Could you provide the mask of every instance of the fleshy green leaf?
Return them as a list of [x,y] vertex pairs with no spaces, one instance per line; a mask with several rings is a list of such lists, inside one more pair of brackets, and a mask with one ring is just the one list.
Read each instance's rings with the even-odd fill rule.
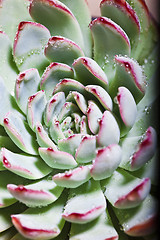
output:
[[156,150],[156,152],[152,158],[151,160],[150,160],[146,163],[139,169],[131,172],[132,175],[136,177],[143,178],[149,178],[151,181],[153,185],[157,185],[158,183],[159,174],[158,171],[158,153]]
[[77,105],[71,102],[65,102],[65,104],[64,104],[58,117],[59,122],[61,122],[67,117],[71,115],[72,113],[79,112],[79,108],[76,106]]
[[115,213],[119,220],[121,225],[122,225],[123,229],[127,235],[133,236],[136,237],[148,235],[154,232],[156,227],[156,219],[158,212],[158,207],[156,199],[149,195],[143,202],[142,204],[141,204],[137,207],[129,209],[124,209],[122,210],[114,208]]
[[53,95],[51,99],[48,102],[45,109],[44,116],[44,121],[46,126],[50,126],[52,121],[53,121],[53,118],[57,118],[62,109],[63,106],[65,102],[65,96],[63,92],[58,92],[57,94]]
[[36,128],[36,123],[38,122],[42,122],[43,117],[43,113],[45,109],[47,102],[44,90],[41,90],[28,98],[27,115],[27,117],[28,123],[30,127],[34,132]]
[[64,139],[65,137],[64,133],[62,131],[59,121],[55,119],[53,119],[52,123],[49,129],[49,132],[52,139],[57,145],[59,143],[57,142],[61,139]]
[[135,44],[136,43],[137,44],[140,32],[140,21],[136,13],[127,1],[119,1],[113,0],[107,1],[109,0],[102,0],[100,6],[101,10],[101,14],[102,16],[110,18],[116,23],[120,26],[121,26],[124,31],[126,32],[129,37],[131,41],[131,45]]
[[77,166],[77,164],[72,155],[66,152],[59,151],[54,150],[51,148],[39,148],[39,153],[42,158],[50,167],[60,169],[68,169],[73,168]]
[[75,153],[80,144],[81,140],[82,142],[83,136],[82,134],[73,134],[73,135],[69,137],[58,141],[58,147],[60,151],[68,152],[69,153],[74,156],[75,156]]
[[96,137],[94,136],[84,136],[76,151],[75,158],[78,163],[86,163],[90,162],[95,159],[96,155]]
[[137,114],[137,107],[134,98],[131,93],[127,88],[123,87],[119,87],[118,90],[117,96],[114,99],[114,100],[117,104],[114,109],[114,111],[117,117],[118,117],[121,135],[121,137],[125,135],[132,127],[134,124],[136,120]]
[[87,114],[88,121],[88,125],[90,130],[93,134],[97,134],[99,129],[99,122],[102,117],[102,113],[98,106],[94,102],[90,100],[88,103]]
[[113,60],[115,55],[117,54],[130,55],[130,42],[128,37],[121,27],[108,18],[104,17],[99,17],[91,22],[90,27],[93,36],[94,46],[94,57],[95,61],[99,64],[107,75],[109,82],[114,78],[115,70]]
[[148,84],[145,95],[144,96],[137,106],[137,117],[134,125],[130,131],[128,135],[128,137],[139,136],[143,135],[146,130],[149,127],[147,126],[152,126],[155,128],[159,127],[158,126],[158,121],[157,115],[159,110],[158,109],[159,97],[159,93],[156,80],[158,78],[155,76],[153,76],[148,83]]
[[90,239],[91,235],[92,236],[92,240],[98,240],[119,240],[118,235],[111,221],[108,211],[107,210],[103,212],[100,217],[90,223],[84,224],[73,224],[71,225],[70,240],[74,240],[77,239],[79,240]]
[[42,160],[39,156],[32,156],[14,153],[4,148],[2,148],[1,151],[1,159],[0,159],[3,163],[4,167],[10,171],[18,175],[28,179],[39,179],[45,176],[51,172],[51,168],[48,167]]
[[122,119],[124,123],[127,127],[132,127],[135,121],[137,112],[136,104],[132,95],[128,89],[124,87],[119,87],[118,89],[117,102],[118,100],[119,111]]
[[45,130],[41,123],[37,123],[36,126],[36,131],[37,141],[39,145],[39,146],[44,147],[48,147],[46,148],[50,147],[54,149],[55,150],[57,150],[57,146],[54,143],[50,138],[47,132],[46,130],[45,132]]
[[16,80],[15,91],[15,97],[18,105],[22,111],[26,114],[27,112],[27,102],[29,97],[37,92],[38,90],[40,79],[40,77],[37,69],[32,68],[20,73],[17,78]]
[[65,187],[68,188],[74,188],[78,187],[89,180],[91,178],[90,171],[90,166],[81,166],[72,170],[67,171],[64,173],[59,173],[53,176],[53,181],[59,186]]
[[40,23],[47,27],[51,33],[51,35],[59,35],[70,39],[79,44],[82,49],[84,48],[84,44],[81,30],[79,24],[76,19],[72,12],[71,12],[69,8],[59,1],[57,0],[51,0],[53,1],[47,0],[33,0],[30,5],[30,9],[29,10],[32,17],[35,21]]
[[132,56],[136,59],[141,63],[143,63],[144,59],[149,55],[155,44],[158,41],[157,36],[157,30],[150,13],[146,3],[145,1],[137,0],[139,1],[134,1],[128,0],[129,3],[136,12],[138,17],[139,17],[140,21],[141,28],[139,40],[135,46],[135,47],[132,52]]
[[133,0],[135,1],[129,0],[127,0],[131,6],[137,14],[139,18],[140,20],[141,18],[141,26],[143,30],[147,27],[148,28],[150,23],[150,19],[149,12],[147,5],[145,2],[146,1],[136,0],[137,1]]
[[84,87],[80,82],[73,79],[70,79],[66,78],[68,79],[63,79],[62,81],[57,84],[53,92],[54,94],[58,92],[60,92],[60,91],[65,93],[65,97],[66,96],[68,95],[70,91],[75,91],[79,92],[83,94],[85,90],[84,91]]
[[[84,54],[81,48],[74,42],[69,39],[59,36],[55,36],[50,38],[46,47],[45,48],[45,54],[48,59],[52,62],[57,62],[64,63],[70,66],[72,66],[73,61],[79,57],[84,56]],[[65,55],[64,53],[65,51]]]
[[66,132],[69,131],[74,132],[70,129],[75,126],[74,125],[74,124],[72,120],[71,116],[66,117],[64,120],[63,120],[61,124],[61,128],[66,138],[68,138],[66,136]]
[[86,114],[87,108],[87,103],[85,97],[80,93],[76,91],[71,91],[73,92],[70,92],[66,99],[66,101],[68,101],[75,102],[79,108],[82,112],[84,114]]
[[122,142],[122,152],[123,152],[122,156],[122,160],[120,166],[124,168],[129,170],[134,171],[140,168],[152,158],[156,150],[157,137],[155,129],[154,129],[151,127],[150,126],[142,136],[129,137],[125,139]]
[[156,130],[151,127],[149,127],[145,133],[145,134],[142,138],[140,143],[138,145],[136,150],[133,154],[132,158],[131,159],[131,169],[134,170],[139,169],[142,165],[143,167],[144,163],[148,162],[148,160],[152,158],[154,154],[156,149],[157,137]]
[[75,129],[78,133],[80,130],[80,125],[81,117],[80,113],[74,113],[70,116],[72,116],[74,122],[75,128]]
[[[66,221],[64,225],[64,226],[61,232],[57,237],[52,238],[50,239],[59,240],[65,239],[65,238],[68,234],[70,227],[68,223]],[[19,233],[15,235],[11,240],[24,240],[28,240],[28,238],[26,238],[20,234]],[[11,239],[4,239],[6,240],[10,240]]]
[[85,88],[86,91],[93,94],[99,101],[105,109],[110,110],[112,110],[113,105],[112,100],[110,96],[107,91],[103,90],[105,89],[98,85],[87,85]]
[[159,46],[159,42],[155,47],[153,47],[152,51],[151,49],[150,55],[144,59],[144,62],[142,66],[143,68],[143,70],[146,76],[146,80],[149,80],[155,76],[156,80],[157,79],[157,75],[156,73],[158,69],[159,64],[159,60],[157,52],[158,52]]
[[23,151],[30,154],[37,155],[37,150],[38,146],[34,138],[34,136],[29,127],[21,118],[11,112],[8,112],[4,119],[4,127],[7,133],[14,143]]
[[142,68],[136,61],[128,57],[118,56],[116,54],[115,58],[116,66],[116,72],[114,80],[111,82],[109,90],[110,95],[114,98],[115,97],[117,93],[118,87],[124,86],[125,87],[129,89],[132,94],[137,104],[140,100],[141,100],[145,93],[146,89],[146,84],[145,77],[143,73]]
[[30,207],[40,207],[45,206],[54,202],[58,199],[61,194],[63,190],[63,188],[58,186],[51,180],[48,180],[47,178],[28,185],[22,185],[8,184],[7,187],[10,193],[18,200],[26,205]]
[[49,63],[47,59],[44,55],[44,47],[50,37],[50,33],[47,28],[46,28],[42,25],[38,23],[30,22],[21,22],[18,27],[18,30],[15,39],[13,49],[13,53],[16,64],[20,71],[23,71],[30,68],[37,68],[39,71],[41,75],[44,69],[48,64]]
[[99,130],[97,138],[97,142],[99,146],[107,146],[114,143],[118,143],[120,138],[120,130],[117,122],[115,118],[111,112],[106,110],[103,114],[103,115],[100,121],[99,122]]
[[149,193],[151,185],[150,179],[149,178],[145,178],[141,179],[133,177],[132,175],[122,169],[119,169],[113,173],[111,177],[105,180],[104,179],[103,186],[105,187],[105,191],[104,193],[106,197],[114,207],[122,209],[125,209],[135,207],[142,203]]
[[61,231],[64,225],[64,221],[61,216],[62,214],[63,209],[65,200],[66,200],[66,196],[64,194],[54,203],[53,203],[46,207],[40,208],[30,208],[28,209],[24,212],[20,214],[14,214],[10,217],[12,217],[12,221],[14,225],[21,234],[25,237],[31,239],[41,238],[42,239],[50,239],[55,237],[60,234]]
[[82,134],[86,134],[91,133],[89,129],[87,118],[85,115],[83,115],[80,122],[80,133]]
[[108,80],[106,75],[99,65],[93,59],[86,57],[81,57],[74,61],[73,66],[75,70],[78,81],[85,85],[90,84],[96,84],[101,86],[105,88],[106,90],[108,87]]
[[75,189],[71,189],[70,192],[69,198],[66,205],[65,206],[63,214],[62,217],[68,221],[76,223],[86,223],[92,221],[104,212],[106,207],[106,202],[102,191],[100,187],[100,185],[98,181],[90,180],[88,182]]
[[116,144],[112,144],[107,147],[100,149],[97,152],[96,157],[93,163],[93,165],[91,169],[91,173],[92,177],[96,180],[102,180],[102,179],[110,177],[120,164],[122,153],[120,146]]
[[40,86],[41,89],[45,90],[45,92],[48,100],[49,99],[50,99],[52,95],[54,88],[60,81],[62,79],[65,77],[72,78],[74,75],[72,68],[65,64],[53,62],[48,66],[42,76]]

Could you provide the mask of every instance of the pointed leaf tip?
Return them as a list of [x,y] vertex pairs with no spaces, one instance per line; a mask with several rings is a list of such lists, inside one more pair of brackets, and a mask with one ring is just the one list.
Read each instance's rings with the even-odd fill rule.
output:
[[78,223],[82,224],[87,223],[93,220],[99,216],[105,211],[106,207],[106,201],[104,197],[103,193],[100,187],[100,185],[98,181],[90,180],[88,182],[84,184],[77,188],[71,189],[69,197],[69,199],[64,209],[63,215],[62,215],[64,219],[70,222]]
[[70,154],[66,152],[54,150],[51,148],[39,148],[39,153],[42,158],[49,166],[53,168],[64,169],[68,169],[73,168],[77,166],[77,164],[73,156]]
[[96,180],[101,180],[110,177],[112,174],[118,167],[121,161],[121,157],[122,153],[120,146],[116,144],[113,144],[106,147],[98,150],[97,154],[90,172],[91,172],[91,176]]
[[22,72],[17,76],[15,88],[15,97],[17,101],[17,103],[22,111],[26,114],[27,112],[27,105],[28,97],[32,95],[33,94],[38,91],[39,81],[40,83],[40,77],[37,69],[33,68],[29,69],[26,69],[28,70]]
[[99,101],[105,109],[112,111],[113,105],[112,100],[110,96],[106,90],[100,86],[98,85],[87,85],[85,88],[86,91],[92,93]]
[[[43,117],[43,113],[45,109],[47,101],[46,98],[44,90],[41,90],[28,98],[27,115],[28,124],[34,132],[36,129],[36,123],[38,122],[42,122]],[[37,107],[38,105],[38,109]]]
[[90,130],[93,134],[97,134],[99,130],[99,122],[102,117],[102,113],[100,109],[99,108],[96,103],[93,102],[95,101],[90,100],[88,104],[87,112],[88,124]]
[[137,113],[137,107],[134,99],[131,93],[127,88],[123,87],[119,87],[118,89],[117,100],[120,114],[123,121],[126,126],[131,128],[133,125],[136,119]]
[[[52,62],[59,62],[67,64],[70,66],[72,66],[73,61],[79,57],[84,56],[84,54],[81,48],[74,42],[67,38],[59,36],[54,36],[49,39],[48,43],[45,48],[44,52],[46,57]],[[63,54],[64,52],[65,50],[65,54]]]
[[108,79],[105,73],[97,63],[93,59],[86,57],[80,57],[74,61],[73,66],[75,70],[77,78],[81,82],[85,85],[90,84],[96,84],[101,86],[105,88],[106,90],[108,87]]
[[83,166],[70,170],[64,173],[59,173],[53,176],[53,178],[52,178],[55,183],[60,186],[70,188],[75,188],[81,185],[89,180],[91,176],[90,173],[90,167],[88,166]]
[[130,47],[130,42],[128,37],[124,31],[118,26],[120,25],[118,25],[110,19],[106,17],[98,17],[98,18],[92,21],[90,25],[91,30],[93,28],[95,24],[99,24],[103,25],[111,30],[116,32],[116,33],[121,35],[129,47]]
[[131,158],[131,170],[133,171],[139,169],[141,167],[152,158],[155,153],[156,150],[157,136],[155,129],[151,127],[149,127],[143,137],[140,143],[138,144],[137,149],[134,153]]
[[111,144],[118,143],[120,139],[120,130],[117,122],[115,118],[111,112],[107,110],[103,113],[103,115],[100,121],[99,122],[99,131],[97,137],[97,141],[98,145],[102,147],[107,146]]

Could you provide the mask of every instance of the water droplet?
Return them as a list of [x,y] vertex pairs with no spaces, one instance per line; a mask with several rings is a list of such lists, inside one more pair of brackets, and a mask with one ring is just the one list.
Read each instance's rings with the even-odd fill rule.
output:
[[150,113],[151,109],[151,107],[150,106],[146,106],[144,110],[145,113],[148,114]]
[[147,64],[148,62],[147,58],[146,60],[145,58],[144,63]]

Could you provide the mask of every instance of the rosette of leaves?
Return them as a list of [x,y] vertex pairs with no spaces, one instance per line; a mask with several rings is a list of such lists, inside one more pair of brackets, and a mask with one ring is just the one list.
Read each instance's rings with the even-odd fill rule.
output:
[[156,118],[153,114],[156,110],[158,96],[155,85],[157,34],[155,24],[144,1],[140,0],[103,0],[100,5],[102,16],[92,20],[85,0],[13,0],[0,0],[0,76],[0,210],[0,238],[16,240],[28,239],[85,240],[90,239],[99,240],[153,239],[155,235],[155,225],[157,214],[157,202],[154,192],[156,185]]

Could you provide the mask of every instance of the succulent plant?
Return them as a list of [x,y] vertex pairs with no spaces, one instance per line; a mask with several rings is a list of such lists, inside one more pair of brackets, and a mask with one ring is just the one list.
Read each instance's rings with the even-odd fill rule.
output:
[[157,67],[157,45],[158,41],[156,25],[148,9],[144,0],[102,0],[100,6],[102,16],[91,20],[89,9],[86,0],[0,0],[0,118],[0,239],[22,240],[27,239],[84,240],[106,240],[153,239],[156,235],[157,202],[156,197],[157,174],[156,176],[157,136],[156,129],[157,123],[155,115],[158,99],[155,81],[155,75]]

